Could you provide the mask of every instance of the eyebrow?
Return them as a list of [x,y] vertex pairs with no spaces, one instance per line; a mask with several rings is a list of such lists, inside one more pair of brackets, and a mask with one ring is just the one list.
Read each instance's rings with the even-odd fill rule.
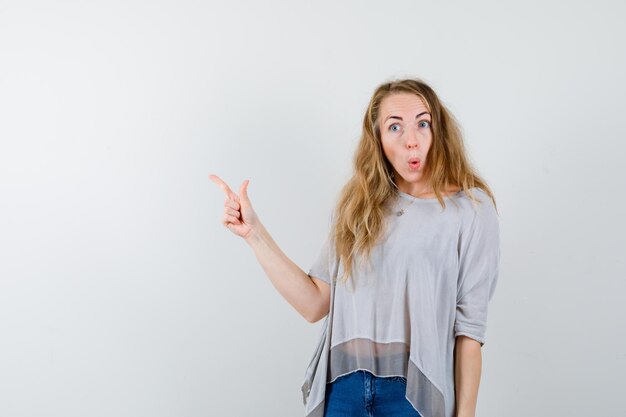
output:
[[[398,116],[396,116],[390,115],[385,119],[383,123],[385,123],[388,119],[392,118],[393,119],[403,120],[402,117]],[[430,113],[426,111],[421,113],[416,116],[416,119],[423,115],[428,114],[430,117]]]

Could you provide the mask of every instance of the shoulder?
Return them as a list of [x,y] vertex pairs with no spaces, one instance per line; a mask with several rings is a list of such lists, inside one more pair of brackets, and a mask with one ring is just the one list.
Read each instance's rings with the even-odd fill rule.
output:
[[495,208],[495,207],[491,198],[482,188],[474,187],[469,189],[463,190],[458,192],[458,200],[467,206],[478,207],[485,206]]
[[497,224],[498,220],[498,214],[493,201],[487,192],[477,187],[470,188],[472,189],[460,191],[458,200],[460,208],[463,214],[464,222],[466,226],[470,226],[478,224]]

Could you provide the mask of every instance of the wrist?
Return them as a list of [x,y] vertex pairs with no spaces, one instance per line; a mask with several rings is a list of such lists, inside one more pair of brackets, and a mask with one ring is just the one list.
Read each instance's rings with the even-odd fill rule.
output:
[[258,242],[266,241],[265,237],[267,233],[263,225],[259,223],[259,225],[251,230],[250,233],[243,239],[251,246],[255,246],[253,245],[260,243]]

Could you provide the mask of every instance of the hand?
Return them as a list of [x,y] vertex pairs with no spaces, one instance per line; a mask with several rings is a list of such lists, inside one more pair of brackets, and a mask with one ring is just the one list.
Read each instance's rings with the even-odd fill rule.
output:
[[210,174],[209,178],[219,186],[226,194],[226,199],[224,205],[224,214],[222,218],[222,223],[230,230],[237,235],[245,239],[260,227],[260,222],[256,214],[253,209],[247,193],[247,186],[250,180],[245,180],[240,187],[239,192],[241,197],[234,193],[225,182],[215,175]]

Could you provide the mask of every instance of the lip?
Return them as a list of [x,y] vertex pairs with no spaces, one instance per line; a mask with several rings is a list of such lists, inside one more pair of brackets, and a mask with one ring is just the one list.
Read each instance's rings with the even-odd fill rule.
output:
[[[411,158],[407,164],[409,171],[418,171],[421,167],[421,160],[420,162],[419,158]],[[416,163],[414,164],[410,162],[415,161]]]
[[413,158],[409,158],[408,163],[410,164],[414,162],[417,162],[421,164],[421,160],[417,157],[411,157]]

